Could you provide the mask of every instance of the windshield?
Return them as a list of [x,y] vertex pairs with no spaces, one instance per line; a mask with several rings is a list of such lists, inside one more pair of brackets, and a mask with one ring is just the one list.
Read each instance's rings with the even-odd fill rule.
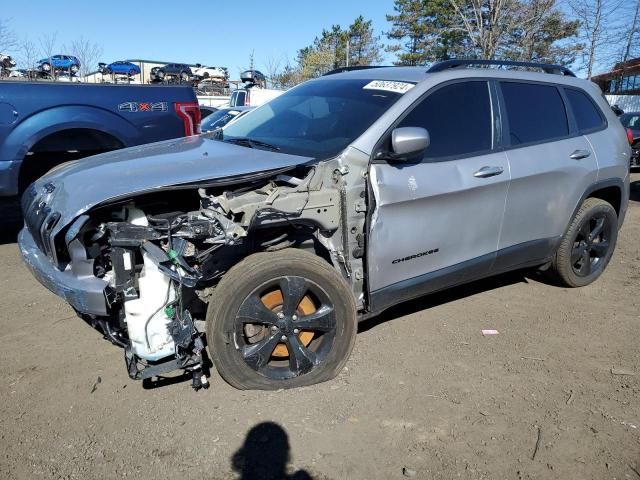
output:
[[620,121],[622,122],[623,126],[628,128],[640,130],[640,114],[624,114],[620,116]]
[[232,109],[222,109],[212,113],[202,120],[201,125],[201,130],[203,133],[215,130],[217,128],[221,128],[234,118],[242,112],[240,110]]
[[358,137],[400,97],[401,93],[371,87],[371,80],[351,79],[340,80],[326,79],[307,82],[285,93],[224,128],[222,140],[249,139],[267,143],[286,153],[313,157],[321,159],[328,158],[339,153]]

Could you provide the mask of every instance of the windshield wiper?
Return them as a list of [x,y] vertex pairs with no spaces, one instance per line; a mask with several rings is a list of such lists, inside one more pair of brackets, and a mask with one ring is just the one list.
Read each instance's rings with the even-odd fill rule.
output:
[[236,138],[223,138],[223,141],[240,145],[247,146],[251,148],[262,148],[273,151],[281,151],[280,147],[264,142],[246,137],[240,137]]

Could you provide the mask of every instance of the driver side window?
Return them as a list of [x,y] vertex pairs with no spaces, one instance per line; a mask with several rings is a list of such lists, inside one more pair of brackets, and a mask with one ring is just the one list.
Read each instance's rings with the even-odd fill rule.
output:
[[478,153],[478,154],[490,151],[492,147],[492,122],[491,105],[488,81],[467,81],[450,84],[440,88],[431,93],[404,118],[397,127],[421,127],[428,130],[430,137],[430,146],[425,150],[424,160],[429,161],[443,161]]

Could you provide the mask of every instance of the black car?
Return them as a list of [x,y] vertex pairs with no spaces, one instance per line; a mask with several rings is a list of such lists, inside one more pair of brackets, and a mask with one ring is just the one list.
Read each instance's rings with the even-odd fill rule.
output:
[[200,105],[199,107],[201,116],[201,120],[203,120],[212,114],[218,111],[220,109],[213,107]]
[[621,122],[633,138],[631,142],[632,152],[630,163],[630,167],[640,167],[640,112],[628,112],[630,113],[625,113],[619,116]]
[[240,74],[241,81],[250,85],[257,85],[263,88],[266,88],[266,79],[265,75],[261,72],[257,70],[246,70]]
[[155,67],[151,69],[151,75],[152,79],[159,81],[163,81],[167,76],[171,76],[178,77],[182,81],[188,81],[193,75],[192,71],[189,65],[176,63],[172,63],[166,65],[162,67]]

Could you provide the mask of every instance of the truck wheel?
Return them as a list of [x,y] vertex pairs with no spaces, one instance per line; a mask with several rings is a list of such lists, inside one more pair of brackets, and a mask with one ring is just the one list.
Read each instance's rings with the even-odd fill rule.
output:
[[356,305],[350,288],[336,270],[317,256],[295,249],[286,249],[278,252],[252,254],[228,271],[215,289],[207,311],[207,339],[209,351],[218,371],[227,382],[238,389],[254,389],[271,390],[304,386],[332,379],[341,371],[353,348],[356,334]]
[[556,253],[552,266],[552,271],[560,282],[567,287],[580,287],[590,284],[600,276],[609,262],[615,248],[618,231],[618,220],[616,212],[612,205],[602,199],[594,198],[587,198],[581,206],[564,236]]

